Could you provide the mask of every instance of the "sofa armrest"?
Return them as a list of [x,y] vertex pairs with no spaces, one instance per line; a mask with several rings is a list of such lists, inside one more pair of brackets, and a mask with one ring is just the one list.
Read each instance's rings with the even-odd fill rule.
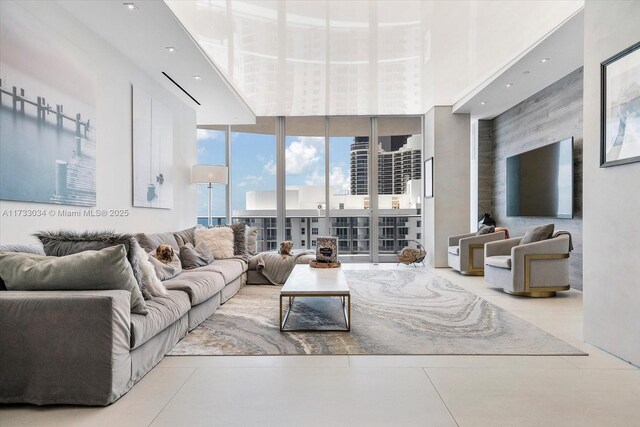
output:
[[64,404],[105,405],[111,403],[130,388],[131,362],[129,352],[130,342],[130,293],[122,290],[105,291],[0,291],[0,403]]
[[510,255],[512,248],[518,246],[521,240],[521,236],[520,237],[496,241],[485,244],[485,258],[498,255]]
[[511,253],[514,261],[517,258],[522,258],[526,255],[531,254],[565,254],[569,253],[569,235],[562,235],[557,237],[513,247]]
[[461,251],[463,246],[467,247],[472,244],[484,244],[495,241],[501,241],[505,239],[505,231],[497,232],[487,234],[479,235],[474,235],[470,237],[461,238],[459,241],[461,249]]
[[467,233],[463,234],[454,236],[450,236],[448,239],[448,246],[457,246],[460,244],[460,240],[464,238],[469,238],[477,235],[475,234],[477,233]]

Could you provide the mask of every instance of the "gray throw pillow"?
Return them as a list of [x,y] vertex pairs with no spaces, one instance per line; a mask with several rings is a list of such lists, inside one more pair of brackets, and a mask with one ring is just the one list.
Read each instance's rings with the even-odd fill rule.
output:
[[201,242],[194,247],[190,242],[180,247],[180,260],[184,269],[191,269],[208,265],[215,260],[209,248],[206,244]]
[[178,246],[178,248],[187,244],[188,243],[195,245],[195,226],[187,229],[176,232],[173,233]]
[[246,234],[245,236],[246,224],[243,222],[237,222],[227,226],[233,230],[234,238],[234,255],[247,255],[246,244]]
[[552,237],[554,230],[554,224],[548,224],[530,228],[521,239],[520,245],[546,240]]
[[147,284],[144,279],[145,275],[139,262],[140,259],[145,259],[147,252],[141,249],[135,237],[130,234],[119,234],[111,230],[103,231],[90,231],[80,232],[62,230],[58,231],[38,232],[33,235],[39,239],[43,245],[44,251],[47,256],[62,256],[69,255],[89,250],[100,250],[105,248],[119,245],[123,245],[124,247],[135,278],[141,291],[147,300],[152,297],[151,293],[147,289]]
[[495,232],[495,226],[491,225],[491,226],[486,225],[482,225],[478,230],[476,233],[477,236],[481,235],[490,234],[494,232]]
[[255,255],[257,252],[257,238],[259,227],[251,227],[247,226],[246,229],[246,251],[248,255]]
[[169,232],[163,233],[155,233],[151,234],[141,233],[136,234],[136,238],[141,247],[145,250],[146,253],[150,252],[155,251],[157,247],[163,244],[170,245],[174,250],[177,254],[179,251],[179,246],[175,237],[173,233]]
[[74,254],[59,257],[20,253],[0,253],[0,275],[3,279],[8,290],[23,291],[88,290],[117,290],[121,289],[130,292],[131,313],[147,314],[147,308],[126,256],[126,251],[124,245],[117,245],[97,251],[89,250]]
[[168,280],[177,276],[182,272],[182,267],[181,262],[177,255],[174,253],[170,263],[164,263],[157,259],[154,252],[149,252],[149,259],[155,270],[157,276],[161,281]]
[[42,246],[41,245],[23,244],[5,244],[0,246],[0,252],[28,253],[42,255],[46,255]]

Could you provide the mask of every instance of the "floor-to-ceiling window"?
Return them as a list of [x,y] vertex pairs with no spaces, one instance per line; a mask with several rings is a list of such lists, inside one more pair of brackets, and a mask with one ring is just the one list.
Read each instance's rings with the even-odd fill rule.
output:
[[284,147],[285,151],[286,217],[287,228],[286,233],[287,240],[291,240],[296,248],[307,249],[315,248],[318,236],[329,234],[324,219],[324,210],[326,206],[325,187],[325,117],[287,117],[285,124],[286,134]]
[[263,251],[276,249],[278,244],[277,238],[276,217],[277,210],[276,197],[276,151],[275,118],[260,118],[255,125],[231,126],[231,164],[230,168],[231,182],[231,203],[232,217],[234,221],[240,220],[245,221],[248,225],[259,227],[258,240],[258,251]]
[[[202,165],[226,165],[226,132],[222,130],[197,129],[197,164]],[[212,185],[212,224],[217,225],[225,224],[226,212],[226,193],[224,185]],[[208,186],[205,184],[197,184],[197,223],[202,225],[207,226],[208,222]]]
[[422,178],[421,154],[422,150],[421,117],[379,117],[378,122],[378,142],[377,153],[378,175],[378,249],[380,254],[387,254],[394,253],[406,246],[411,241],[420,240],[420,218]]
[[369,172],[368,161],[369,117],[335,117],[329,119],[329,174],[328,179],[330,199],[329,204],[329,216],[330,234],[338,237],[339,253],[343,255],[369,254],[370,248],[369,224],[370,220],[370,199],[368,183]]

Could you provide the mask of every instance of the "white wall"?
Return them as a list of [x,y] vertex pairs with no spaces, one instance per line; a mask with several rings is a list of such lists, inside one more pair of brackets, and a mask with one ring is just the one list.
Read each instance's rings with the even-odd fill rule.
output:
[[425,199],[423,213],[423,232],[425,247],[428,253],[429,264],[436,267],[447,267],[448,236],[469,232],[470,216],[470,120],[469,114],[452,114],[451,107],[439,106],[430,110],[425,116],[425,130],[423,152],[423,159],[434,156],[434,197]]
[[[196,112],[161,87],[121,54],[54,2],[22,2],[21,6],[37,16],[41,16],[51,30],[77,44],[88,55],[82,59],[95,65],[96,77],[97,118],[96,122],[97,160],[97,209],[129,209],[129,217],[107,217],[103,218],[46,216],[37,218],[12,217],[1,214],[13,209],[52,209],[83,210],[79,207],[6,201],[0,201],[0,243],[22,243],[36,241],[30,235],[35,231],[61,228],[81,230],[102,229],[113,229],[123,232],[147,232],[175,230],[194,225],[196,216],[196,188],[189,183],[190,166],[196,162]],[[173,115],[174,151],[174,208],[170,210],[132,208],[132,153],[131,84],[142,89],[165,104]]]
[[621,358],[640,366],[640,247],[638,242],[640,235],[640,198],[638,194],[640,179],[640,162],[608,168],[599,168],[600,126],[600,63],[610,57],[640,40],[640,3],[617,1],[588,1],[585,6],[584,77],[584,188],[583,192],[584,204],[583,234],[584,240],[584,333],[587,341]]

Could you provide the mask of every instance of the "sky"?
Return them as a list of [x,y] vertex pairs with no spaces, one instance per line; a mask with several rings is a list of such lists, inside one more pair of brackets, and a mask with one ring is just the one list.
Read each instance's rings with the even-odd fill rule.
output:
[[[232,211],[245,210],[245,193],[249,191],[276,190],[275,164],[276,158],[275,135],[270,135],[232,132],[231,172],[232,184]],[[305,137],[287,136],[285,140],[286,186],[324,185],[324,164],[325,158],[324,137]],[[330,142],[330,173],[329,180],[331,191],[337,194],[343,194],[349,187],[350,145],[354,140],[349,137],[331,137]],[[225,165],[225,147],[224,132],[199,129],[197,141],[197,164]],[[225,216],[225,186],[214,184],[212,216]],[[208,208],[208,190],[206,185],[198,185],[198,216],[206,216]]]

